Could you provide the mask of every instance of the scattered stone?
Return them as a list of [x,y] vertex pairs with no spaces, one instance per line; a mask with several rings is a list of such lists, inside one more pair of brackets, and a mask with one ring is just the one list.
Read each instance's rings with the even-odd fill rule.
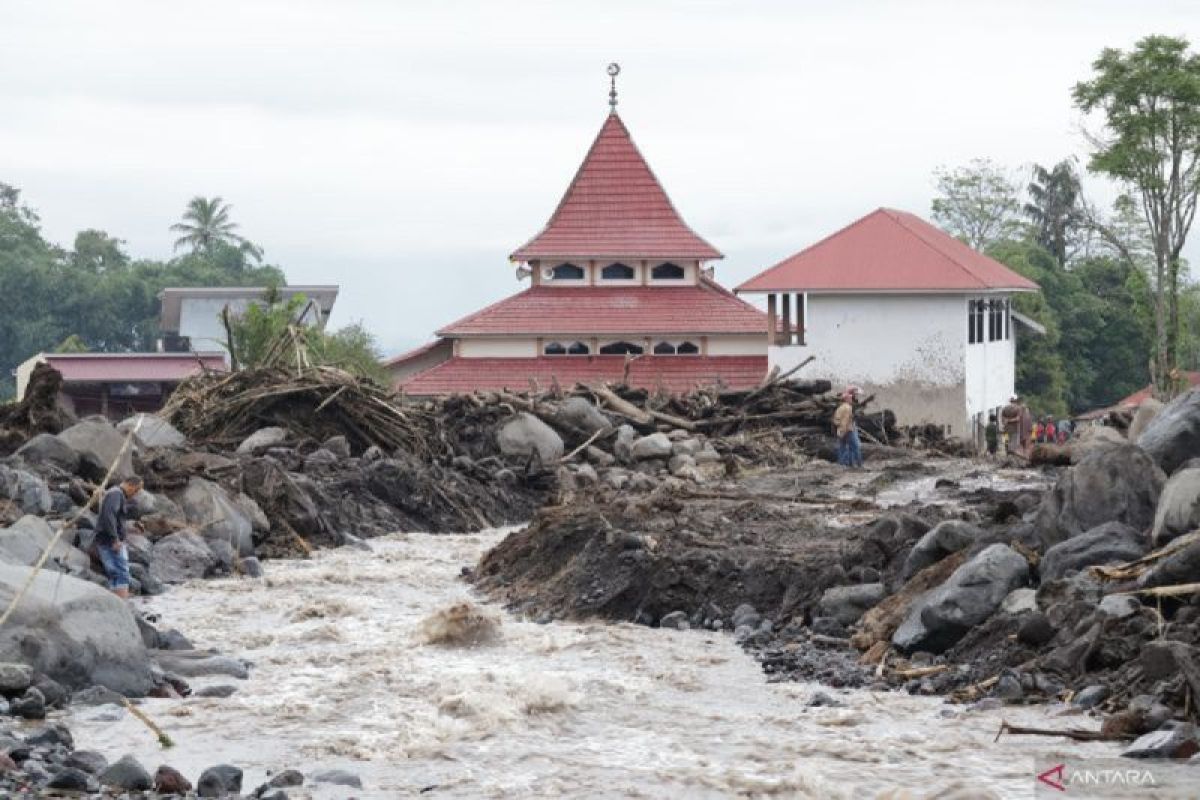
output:
[[1194,724],[1190,723],[1182,723],[1172,728],[1162,729],[1145,734],[1132,743],[1121,755],[1125,757],[1143,759],[1158,759],[1162,758],[1179,759],[1187,759],[1200,752],[1200,737]]
[[203,538],[193,530],[182,530],[164,537],[153,545],[150,572],[155,579],[168,584],[203,578],[209,575],[217,567],[217,559]]
[[1174,473],[1166,483],[1161,494],[1154,519],[1151,540],[1155,548],[1160,548],[1172,540],[1186,533],[1200,528],[1200,467],[1191,466],[1180,469]]
[[179,771],[167,765],[160,765],[153,776],[154,791],[164,794],[175,794],[182,795],[191,791],[193,787],[190,781]]
[[289,769],[281,772],[275,775],[267,782],[267,786],[273,788],[291,788],[303,786],[304,780],[304,776],[299,770]]
[[923,535],[913,547],[905,561],[901,574],[902,580],[906,581],[921,570],[939,561],[949,555],[969,547],[983,535],[983,531],[976,526],[959,520],[947,520],[940,523]]
[[106,421],[90,417],[70,427],[58,434],[58,438],[76,453],[80,461],[80,469],[86,477],[97,482],[104,478],[111,464],[116,461],[113,477],[118,480],[134,475],[131,450],[123,450],[125,437]]
[[1098,610],[1110,617],[1117,619],[1123,619],[1138,613],[1143,605],[1132,595],[1110,595],[1103,598],[1099,604]]
[[264,571],[260,561],[257,557],[253,556],[241,559],[238,563],[238,571],[242,574],[250,578],[262,578],[264,575]]
[[552,465],[563,456],[565,448],[562,438],[556,431],[536,416],[526,412],[522,412],[504,424],[497,433],[497,443],[503,455],[525,457],[536,455],[542,465]]
[[593,404],[583,397],[569,397],[559,405],[554,418],[567,426],[576,428],[587,434],[591,434],[611,428],[609,420]]
[[30,687],[19,697],[10,701],[9,708],[9,713],[15,716],[33,720],[46,719],[46,704],[44,696],[37,688]]
[[19,663],[7,663],[0,663],[0,693],[9,696],[17,696],[33,685],[34,675],[32,668],[27,665]]
[[1143,433],[1152,421],[1162,410],[1165,404],[1154,398],[1147,398],[1140,403],[1133,416],[1126,436],[1130,442],[1137,443]]
[[669,459],[672,452],[672,442],[666,434],[660,432],[641,437],[633,442],[631,452],[632,458],[637,461],[644,461],[652,459]]
[[85,792],[89,791],[93,781],[91,775],[77,768],[65,767],[54,774],[46,785],[46,789],[76,792]]
[[100,753],[95,751],[79,750],[71,753],[64,761],[65,766],[81,770],[90,775],[100,775],[109,765],[108,760]]
[[237,689],[231,685],[214,685],[200,688],[193,692],[193,697],[212,698],[227,698],[236,693]]
[[339,457],[333,453],[320,447],[304,458],[304,470],[307,472],[318,472],[339,462]]
[[347,786],[355,788],[364,788],[361,779],[358,775],[347,771],[339,769],[334,769],[316,773],[311,776],[312,783],[323,783],[333,785]]
[[279,427],[267,427],[258,430],[243,440],[236,450],[237,455],[252,455],[265,450],[282,445],[288,440],[289,436],[287,429]]
[[77,452],[56,435],[47,433],[40,433],[29,440],[17,450],[16,454],[27,464],[33,467],[54,467],[72,475],[79,468],[80,458]]
[[1108,522],[1052,546],[1046,550],[1039,565],[1039,570],[1043,580],[1055,580],[1072,571],[1077,571],[1092,566],[1126,562],[1138,559],[1146,553],[1148,544],[1143,534],[1128,525],[1118,522]]
[[132,791],[147,791],[153,789],[153,778],[132,755],[126,755],[109,766],[98,776],[100,784],[114,788]]
[[1000,610],[1004,613],[1013,616],[1038,611],[1036,590],[1029,588],[1019,588],[1009,593],[1001,604]]
[[1047,547],[1084,533],[1106,523],[1121,522],[1136,530],[1143,530],[1151,526],[1159,496],[1166,481],[1165,475],[1150,456],[1139,447],[1126,444],[1090,452],[1061,476],[1052,491],[1045,496],[1036,521],[1039,535]]
[[196,787],[198,797],[215,798],[239,794],[242,788],[243,772],[240,768],[227,764],[222,764],[203,770]]
[[807,703],[807,707],[842,707],[846,704],[823,691],[817,691],[812,696]]
[[1193,389],[1175,398],[1157,413],[1140,434],[1136,442],[1161,468],[1169,474],[1174,472],[1179,466],[1200,452],[1200,392]]
[[91,686],[77,692],[70,698],[73,705],[85,706],[122,705],[125,698],[121,694],[103,686]]
[[239,556],[254,556],[253,526],[250,520],[221,486],[203,478],[193,476],[178,500],[188,522],[196,527],[201,536],[207,540],[222,540],[228,543]]
[[1014,675],[1010,673],[1001,675],[992,692],[993,696],[1007,701],[1011,701],[1021,699],[1024,695],[1024,690],[1020,680]]
[[1092,685],[1083,689],[1074,695],[1071,701],[1072,705],[1084,709],[1089,709],[1098,705],[1108,697],[1109,691],[1106,686],[1098,685]]
[[691,626],[689,622],[688,615],[682,611],[675,611],[667,614],[662,617],[659,622],[659,627],[679,630],[689,630]]
[[187,445],[187,438],[167,421],[155,415],[142,413],[126,418],[116,425],[116,429],[123,435],[127,435],[136,429],[135,438],[146,447],[153,448],[180,448]]
[[158,651],[155,655],[160,667],[173,674],[187,678],[220,675],[244,680],[249,678],[249,671],[246,665],[238,659],[196,651]]
[[73,748],[74,744],[73,736],[68,728],[60,724],[52,724],[26,736],[25,743],[31,747],[49,746],[54,747],[60,746],[68,749]]
[[871,608],[878,604],[886,595],[885,589],[882,583],[869,583],[854,585],[832,587],[824,592],[819,602],[822,615],[835,618],[841,625],[848,626],[856,622]]
[[339,459],[347,459],[352,457],[352,450],[349,440],[344,435],[336,435],[328,439],[321,444],[321,449],[331,453]]

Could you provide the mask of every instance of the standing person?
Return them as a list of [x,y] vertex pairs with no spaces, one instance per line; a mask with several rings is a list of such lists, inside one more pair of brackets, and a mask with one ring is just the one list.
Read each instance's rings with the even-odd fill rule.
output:
[[985,440],[987,452],[989,456],[994,458],[997,454],[1000,436],[1000,432],[996,414],[994,412],[989,415],[988,423],[985,428]]
[[1043,431],[1043,422],[1039,419],[1034,419],[1032,427],[1031,436],[1033,443],[1039,443],[1042,441]]
[[848,387],[841,395],[842,402],[835,411],[834,418],[835,431],[838,439],[838,462],[843,466],[851,468],[862,467],[861,446],[854,418],[854,403],[857,390],[853,387]]
[[120,598],[129,598],[130,577],[126,539],[126,522],[129,512],[129,502],[142,490],[143,482],[140,477],[133,476],[106,490],[101,501],[94,541],[109,582],[110,589]]
[[1055,424],[1052,417],[1047,416],[1043,426],[1043,441],[1050,444],[1057,442],[1057,434]]
[[1033,418],[1030,410],[1024,402],[1020,402],[1021,415],[1020,436],[1019,440],[1020,446],[1020,453],[1027,458],[1030,456],[1031,439],[1033,428]]
[[1022,417],[1022,410],[1019,396],[1014,395],[1001,411],[1000,416],[1000,427],[1005,440],[1006,451],[1011,451],[1019,446]]

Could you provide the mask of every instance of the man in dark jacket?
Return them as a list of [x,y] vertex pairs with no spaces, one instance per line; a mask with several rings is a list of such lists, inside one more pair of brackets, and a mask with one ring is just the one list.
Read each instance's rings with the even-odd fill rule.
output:
[[126,523],[129,513],[129,502],[142,490],[143,482],[140,477],[133,476],[108,489],[102,497],[98,518],[95,528],[95,544],[109,581],[110,589],[121,598],[128,598],[130,583],[128,556],[126,545]]

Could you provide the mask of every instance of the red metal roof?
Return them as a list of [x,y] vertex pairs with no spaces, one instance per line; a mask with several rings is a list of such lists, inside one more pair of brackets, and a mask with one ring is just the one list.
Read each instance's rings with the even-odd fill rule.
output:
[[736,291],[759,292],[763,291],[862,292],[944,291],[963,292],[994,290],[1037,291],[1038,285],[912,214],[891,209],[881,208],[776,265],[739,286]]
[[[1119,401],[1114,407],[1124,409],[1137,408],[1144,401],[1153,396],[1153,386],[1148,386]],[[1181,375],[1186,382],[1189,388],[1194,388],[1200,385],[1200,372],[1192,371],[1184,371]]]
[[524,261],[550,256],[643,257],[718,259],[722,254],[700,237],[684,222],[634,143],[619,116],[614,112],[609,115],[562,199],[544,229],[512,254],[511,259]]
[[[625,356],[563,356],[530,358],[453,358],[401,382],[400,388],[409,395],[426,396],[502,389],[529,390],[532,378],[543,389],[550,388],[555,378],[562,387],[568,388],[578,383],[621,382],[626,362]],[[721,384],[736,389],[756,387],[767,374],[767,356],[646,356],[632,359],[629,366],[629,385],[653,390],[661,386],[671,393],[684,393],[699,386]]]
[[80,382],[176,382],[205,369],[223,371],[227,369],[222,353],[185,354],[131,353],[97,354],[86,353],[82,354],[45,354],[39,358],[61,373],[65,383]]
[[714,283],[705,281],[695,286],[647,287],[561,287],[535,286],[481,310],[438,331],[438,335],[451,336],[518,334],[612,334],[616,335],[754,333],[767,334],[767,318],[762,312]]

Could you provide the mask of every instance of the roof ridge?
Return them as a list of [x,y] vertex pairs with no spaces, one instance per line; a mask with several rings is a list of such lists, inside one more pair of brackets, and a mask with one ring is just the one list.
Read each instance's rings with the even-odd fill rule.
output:
[[[893,209],[881,208],[885,215],[928,248],[963,271],[983,288],[989,288],[987,281],[979,276],[975,270],[955,257],[927,238],[900,217],[907,213]],[[942,232],[946,236],[950,235]]]

